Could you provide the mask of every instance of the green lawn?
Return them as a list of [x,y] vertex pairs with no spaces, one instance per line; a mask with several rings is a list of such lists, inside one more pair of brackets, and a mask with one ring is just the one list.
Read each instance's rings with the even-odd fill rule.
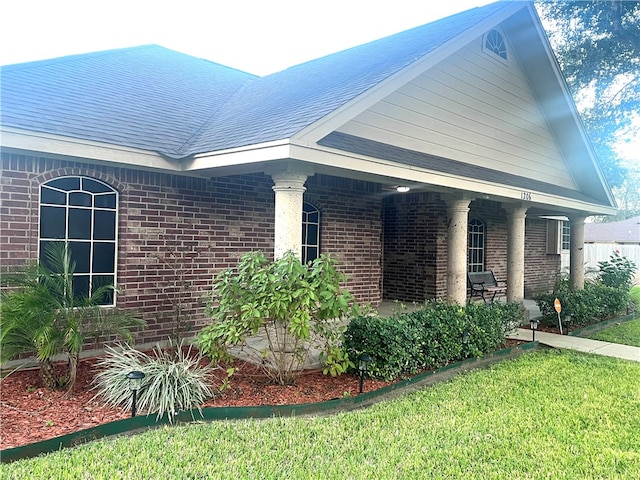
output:
[[38,458],[0,466],[0,476],[4,479],[117,479],[121,478],[162,479],[212,478],[217,479],[415,479],[419,478],[510,479],[596,479],[640,479],[640,363],[562,351],[536,351],[492,367],[456,377],[451,381],[361,410],[332,416],[219,422],[163,428],[133,436],[105,440]]
[[640,319],[635,319],[601,331],[589,337],[592,339],[640,347]]

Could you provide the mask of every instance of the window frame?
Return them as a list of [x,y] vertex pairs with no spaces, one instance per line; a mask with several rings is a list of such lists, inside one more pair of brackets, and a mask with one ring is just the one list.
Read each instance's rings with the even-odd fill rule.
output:
[[[467,253],[467,271],[474,272],[486,271],[486,237],[487,231],[486,224],[481,218],[473,218],[468,220],[467,236],[468,234]],[[475,236],[481,238],[481,246],[477,246],[479,242],[473,240]],[[478,257],[477,252],[480,252],[481,261],[477,261]],[[477,229],[481,227],[481,231]]]
[[569,251],[571,243],[571,226],[569,221],[563,220],[562,222],[560,235],[560,239],[561,251]]
[[503,33],[496,29],[491,29],[483,35],[482,44],[482,50],[488,54],[506,64],[509,62],[509,49]]
[[[303,201],[302,218],[301,259],[303,264],[306,264],[314,260],[320,256],[321,252],[320,237],[321,239],[321,212],[316,206],[309,202]],[[315,242],[309,242],[309,228],[311,225],[315,225]],[[315,257],[309,260],[309,249],[315,249],[316,253]],[[309,217],[314,214],[317,215],[317,222],[313,222],[309,221]]]
[[[81,271],[74,272],[74,280],[87,278],[88,284],[86,293],[90,296],[96,281],[99,277],[113,279],[113,287],[117,286],[118,254],[118,245],[119,193],[117,189],[102,181],[92,177],[81,175],[66,175],[47,180],[39,185],[38,224],[38,260],[41,260],[44,246],[48,243],[68,243],[73,251],[73,244],[77,247],[88,245],[88,254],[73,259],[81,266]],[[54,213],[62,217],[56,221],[64,220],[64,225],[45,224],[45,218]],[[116,289],[112,293],[101,306],[112,307],[116,305]],[[113,232],[104,229],[105,220],[113,216]],[[71,225],[72,218],[82,219],[84,224]],[[100,265],[96,259],[104,258],[106,252],[106,263]]]

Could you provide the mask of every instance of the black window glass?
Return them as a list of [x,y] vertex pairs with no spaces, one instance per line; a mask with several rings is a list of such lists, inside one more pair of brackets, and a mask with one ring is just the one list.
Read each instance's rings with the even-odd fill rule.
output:
[[69,194],[69,204],[75,206],[79,206],[92,207],[92,197],[90,194],[82,192],[73,192]]
[[42,188],[41,199],[40,198],[41,203],[46,204],[66,205],[67,200],[66,199],[66,194],[58,191],[46,188]]
[[93,268],[93,273],[114,273],[115,243],[108,242],[110,243],[94,243]]
[[96,240],[115,240],[116,224],[114,211],[106,211],[96,210],[94,213],[94,234],[93,238]]
[[89,296],[90,275],[79,275],[73,277],[73,291],[76,304],[79,304],[81,300]]
[[48,260],[48,258],[45,252],[51,252],[54,243],[61,243],[63,242],[47,241],[41,241],[40,246],[39,255],[40,263],[48,269],[52,271],[56,271],[54,267]]
[[306,263],[310,262],[314,260],[318,257],[318,249],[314,247],[309,247],[307,250]]
[[116,209],[116,194],[106,194],[104,195],[98,195],[94,197],[94,206],[97,208],[101,208]]
[[91,217],[92,211],[87,209],[77,209],[71,208],[69,211],[69,223],[68,230],[70,239],[91,239]]
[[80,190],[80,177],[64,177],[47,182],[47,185],[65,191]]
[[83,178],[83,190],[94,193],[101,193],[110,192],[114,190],[112,188],[100,182],[87,178]]
[[318,234],[318,226],[314,224],[309,224],[308,227],[308,238],[307,236],[308,241],[305,243],[316,244],[317,244]]
[[93,276],[93,282],[91,288],[92,292],[96,293],[98,303],[102,305],[109,305],[113,304],[113,288],[103,288],[105,287],[114,285],[114,280],[115,280],[113,275],[102,275],[100,276]]
[[57,239],[65,239],[66,221],[66,208],[62,207],[54,207],[42,206],[40,210],[40,238]]
[[90,273],[90,266],[91,244],[88,242],[70,242],[70,247],[72,260],[75,261],[76,265],[75,272],[78,273]]

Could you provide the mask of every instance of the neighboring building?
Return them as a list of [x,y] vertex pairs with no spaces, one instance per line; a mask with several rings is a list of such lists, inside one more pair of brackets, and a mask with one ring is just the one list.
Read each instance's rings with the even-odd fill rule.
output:
[[[594,271],[599,269],[599,262],[610,260],[612,254],[616,252],[634,262],[637,267],[640,268],[640,216],[638,216],[621,221],[604,223],[589,223],[585,224],[585,236],[584,255],[585,267],[589,270]],[[636,283],[640,285],[640,271],[636,271]]]
[[640,216],[638,216],[615,222],[594,222],[585,224],[585,230],[584,239],[585,243],[592,244],[629,245],[640,245]]
[[492,270],[509,283],[508,300],[515,300],[552,287],[560,265],[558,222],[554,218],[571,218],[575,278],[580,281],[583,224],[586,216],[613,214],[616,208],[532,3],[501,1],[262,77],[151,45],[2,67],[2,151],[0,260],[4,266],[37,258],[42,247],[52,242],[70,241],[78,266],[77,290],[90,290],[97,276],[115,282],[121,291],[112,301],[120,307],[142,309],[149,326],[137,340],[147,342],[166,339],[171,330],[171,310],[177,298],[183,298],[183,314],[196,329],[204,320],[202,299],[216,271],[235,265],[242,252],[259,249],[278,256],[291,249],[308,260],[323,252],[333,255],[349,278],[346,286],[362,301],[376,305],[383,299],[418,301],[439,296],[465,302],[467,268]]

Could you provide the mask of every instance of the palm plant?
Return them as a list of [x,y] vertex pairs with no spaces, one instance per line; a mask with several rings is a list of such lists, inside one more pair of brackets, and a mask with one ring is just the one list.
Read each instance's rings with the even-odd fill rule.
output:
[[[28,265],[2,279],[16,288],[4,290],[2,297],[0,335],[1,360],[5,361],[23,352],[32,352],[38,358],[44,385],[50,389],[66,383],[68,396],[74,392],[79,357],[86,339],[93,337],[97,339],[105,335],[120,335],[127,341],[133,341],[131,328],[143,326],[144,322],[131,312],[100,306],[101,301],[114,290],[110,284],[95,286],[90,295],[77,293],[74,288],[73,279],[76,266],[68,245],[61,242],[48,245],[43,252],[43,259],[35,265]],[[51,359],[58,353],[66,353],[68,358],[67,371],[61,379],[55,376]]]

